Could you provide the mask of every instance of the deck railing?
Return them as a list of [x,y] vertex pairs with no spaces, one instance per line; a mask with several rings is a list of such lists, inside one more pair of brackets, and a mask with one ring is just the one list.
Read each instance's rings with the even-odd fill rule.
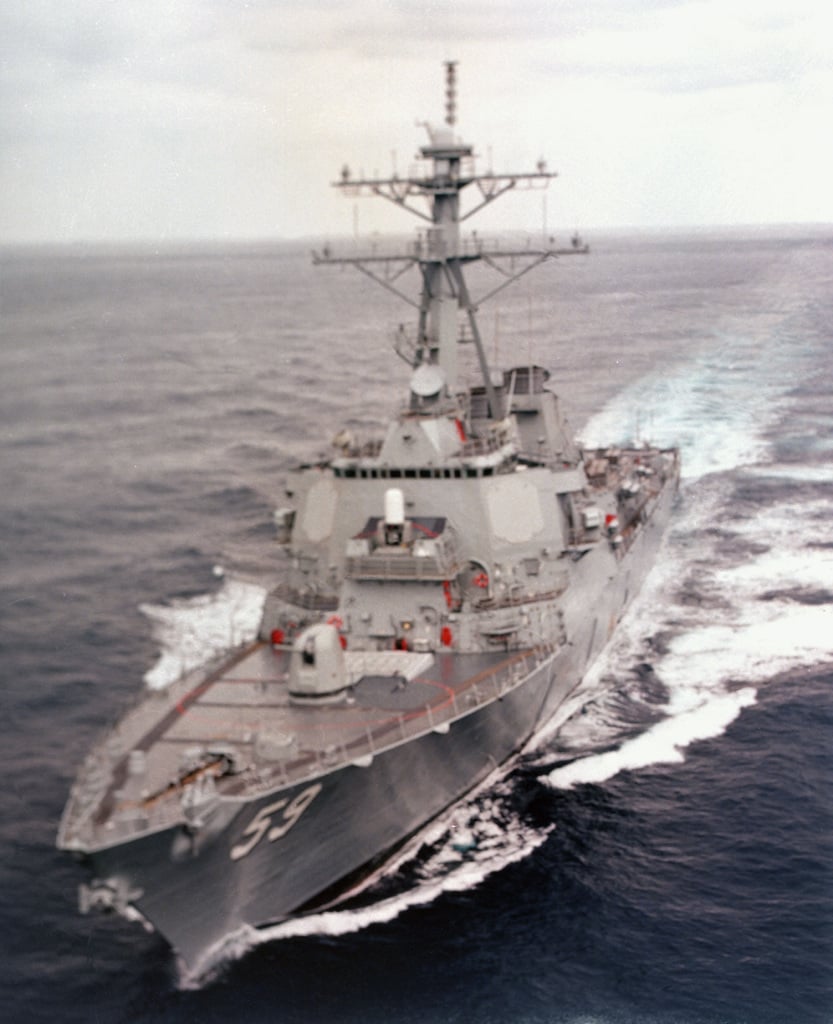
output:
[[[161,831],[185,820],[183,808],[187,804],[189,821],[192,825],[221,805],[221,796],[251,799],[277,789],[307,781],[350,765],[369,766],[377,755],[432,732],[447,732],[453,724],[510,693],[555,656],[556,646],[549,644],[519,653],[492,671],[480,673],[470,684],[439,705],[426,705],[393,715],[380,722],[366,724],[348,739],[332,742],[324,729],[307,735],[305,745],[294,757],[252,765],[239,775],[223,776],[210,786],[199,780],[152,801],[127,800],[107,824],[105,835],[91,820],[112,781],[112,772],[147,731],[147,717],[138,709],[121,720],[116,742],[111,739],[89,755],[97,763],[97,784],[90,787],[86,797],[77,791],[61,827],[61,835],[79,838],[77,845],[116,845],[136,835]],[[188,679],[191,691],[167,693],[175,704],[193,691],[194,678]],[[211,680],[208,672],[202,686]]]

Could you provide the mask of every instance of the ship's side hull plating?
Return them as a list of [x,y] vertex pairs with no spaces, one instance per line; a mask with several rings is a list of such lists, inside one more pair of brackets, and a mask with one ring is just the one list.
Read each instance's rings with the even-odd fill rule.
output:
[[[608,580],[600,576],[601,567],[588,561],[585,593],[571,620],[567,643],[513,691],[454,723],[448,731],[432,732],[376,755],[368,765],[352,765],[244,803],[222,802],[211,817],[190,834],[180,826],[90,855],[97,876],[129,894],[131,901],[171,942],[185,961],[193,965],[215,943],[244,925],[257,927],[283,920],[366,865],[395,848],[512,757],[536,729],[556,712],[603,646],[652,563],[668,517],[673,488],[669,487],[649,522],[619,564],[619,572]],[[588,589],[595,590],[594,599],[586,603]]]
[[[186,961],[193,964],[208,947],[245,924],[257,926],[279,921],[384,852],[396,846],[464,794],[510,756],[535,727],[540,709],[572,684],[551,659],[509,695],[454,723],[446,733],[430,733],[375,756],[369,765],[343,768],[290,789],[275,791],[243,805],[229,825],[193,846],[179,827],[92,855],[97,877],[116,881],[136,896],[131,902],[166,936]],[[285,813],[292,805],[304,807],[297,817]],[[274,830],[284,833],[270,840]]]

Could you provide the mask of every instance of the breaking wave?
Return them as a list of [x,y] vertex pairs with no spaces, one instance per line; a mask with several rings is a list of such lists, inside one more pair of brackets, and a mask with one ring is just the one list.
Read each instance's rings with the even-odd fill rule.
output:
[[[227,650],[253,639],[257,633],[266,592],[262,586],[229,577],[215,593],[177,600],[165,605],[144,604],[139,608],[152,622],[154,636],[161,648],[159,659],[143,678],[150,689],[163,689],[189,671]],[[220,568],[214,571],[222,576]]]

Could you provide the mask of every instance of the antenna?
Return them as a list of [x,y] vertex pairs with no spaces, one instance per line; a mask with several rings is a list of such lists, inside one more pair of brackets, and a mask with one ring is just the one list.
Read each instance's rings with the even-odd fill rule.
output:
[[449,126],[453,126],[456,121],[456,61],[445,61],[446,73],[446,122]]
[[[541,159],[533,172],[476,174],[473,165],[473,146],[454,138],[457,118],[457,61],[445,61],[445,126],[428,130],[429,143],[419,148],[419,158],[426,162],[418,174],[384,179],[345,172],[336,184],[347,196],[373,195],[384,199],[430,224],[420,243],[397,255],[380,255],[373,246],[369,252],[348,257],[335,257],[328,252],[314,254],[315,263],[351,265],[418,310],[419,322],[413,369],[425,364],[439,366],[445,376],[444,398],[453,401],[458,373],[458,344],[461,339],[462,317],[467,317],[468,331],[465,340],[473,341],[490,411],[498,417],[504,407],[494,390],[476,315],[478,306],[549,258],[562,254],[547,247],[507,248],[478,245],[469,252],[460,239],[460,224],[517,186],[532,188],[555,177]],[[503,275],[503,282],[473,302],[462,270],[472,260],[484,260]],[[412,267],[418,267],[423,281],[418,302],[396,285],[398,277]],[[465,213],[460,213],[460,194],[471,185],[479,194]],[[494,261],[530,257],[521,269],[497,267]],[[417,198],[427,201],[427,211],[414,202]],[[573,246],[569,252],[583,252],[582,246]],[[545,209],[544,235],[547,228]]]

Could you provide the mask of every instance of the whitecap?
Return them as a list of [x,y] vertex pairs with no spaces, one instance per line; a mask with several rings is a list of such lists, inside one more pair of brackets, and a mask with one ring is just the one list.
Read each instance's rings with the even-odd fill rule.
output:
[[161,653],[156,663],[144,676],[145,684],[152,689],[163,689],[189,671],[225,651],[253,639],[256,635],[267,590],[259,585],[226,576],[222,585],[215,593],[175,600],[169,604],[159,605],[143,604],[139,609],[153,622],[153,635],[160,645]]
[[684,750],[693,743],[721,735],[743,710],[756,702],[756,691],[748,687],[732,693],[724,693],[705,699],[699,705],[662,720],[643,733],[625,742],[617,749],[581,758],[554,770],[546,776],[546,781],[555,788],[568,789],[580,784],[606,782],[623,771],[642,769],[658,764],[681,763],[685,760]]

